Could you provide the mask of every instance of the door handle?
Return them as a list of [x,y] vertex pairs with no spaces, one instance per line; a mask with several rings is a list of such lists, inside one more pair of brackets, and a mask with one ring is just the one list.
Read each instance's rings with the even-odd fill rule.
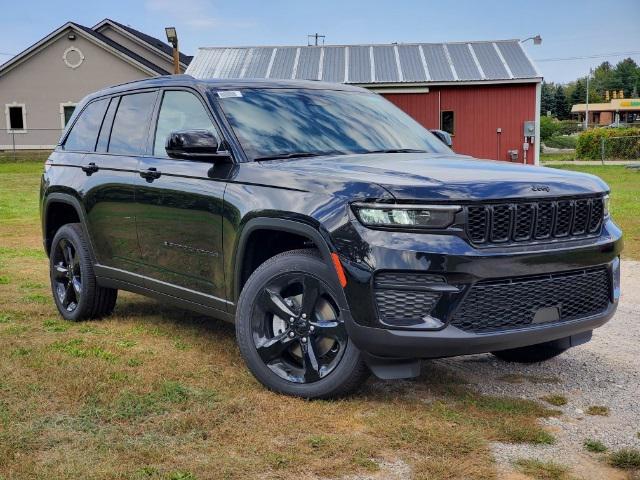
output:
[[161,172],[157,171],[157,169],[153,167],[149,167],[146,171],[140,171],[139,173],[141,177],[146,179],[149,183],[161,176]]
[[89,176],[98,171],[99,169],[94,162],[90,162],[88,165],[84,166],[81,167],[84,172]]

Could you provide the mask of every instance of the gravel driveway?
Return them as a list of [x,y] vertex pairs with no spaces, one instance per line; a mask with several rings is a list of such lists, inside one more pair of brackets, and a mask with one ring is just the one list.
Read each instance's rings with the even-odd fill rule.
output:
[[[534,458],[553,461],[572,466],[575,474],[582,478],[594,479],[627,478],[619,472],[609,469],[592,454],[586,453],[582,444],[586,438],[600,440],[611,450],[627,447],[640,448],[640,295],[640,262],[625,260],[622,266],[622,297],[616,316],[604,326],[596,330],[591,342],[571,350],[553,360],[537,365],[505,364],[489,354],[438,360],[443,365],[458,372],[483,393],[535,399],[552,394],[562,394],[568,401],[566,405],[556,408],[562,411],[562,415],[544,421],[559,441],[553,446],[512,445],[494,444],[494,453],[503,476],[519,478],[510,474],[512,461],[519,458]],[[594,416],[586,413],[589,406],[607,406],[610,411],[609,416]]]

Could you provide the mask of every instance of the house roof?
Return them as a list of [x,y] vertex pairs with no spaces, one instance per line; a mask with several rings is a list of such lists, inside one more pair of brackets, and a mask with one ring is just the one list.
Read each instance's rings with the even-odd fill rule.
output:
[[21,62],[40,49],[45,47],[48,43],[56,39],[61,34],[70,28],[106,49],[111,51],[125,60],[135,65],[150,74],[167,75],[171,73],[157,65],[97,31],[91,28],[72,22],[67,22],[6,62],[0,66],[0,75],[7,71]]
[[[93,30],[97,30],[105,24],[110,23],[122,29],[146,43],[154,47],[172,58],[173,52],[172,46],[157,38],[146,34],[129,26],[108,18],[96,24],[93,28]],[[181,63],[185,66],[188,66],[193,57],[184,54],[180,51],[179,55]]]
[[200,48],[185,72],[197,78],[241,78],[309,79],[362,85],[375,84],[423,84],[444,82],[519,81],[526,79],[539,80],[541,76],[517,39],[490,41],[447,43],[374,44],[354,45],[214,47]]

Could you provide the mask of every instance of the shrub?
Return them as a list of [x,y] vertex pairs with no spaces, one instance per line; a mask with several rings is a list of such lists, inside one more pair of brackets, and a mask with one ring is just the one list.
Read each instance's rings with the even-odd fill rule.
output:
[[577,140],[577,136],[565,136],[555,135],[544,141],[545,146],[555,148],[572,149],[576,149]]
[[559,122],[551,117],[545,116],[540,117],[540,136],[542,140],[546,140],[546,139],[550,138],[557,133],[558,125]]
[[582,128],[581,124],[575,120],[563,120],[558,122],[556,129],[556,133],[559,135],[571,135],[579,132]]
[[[605,158],[614,159],[635,159],[640,158],[640,129],[634,128],[629,128],[609,129],[599,128],[583,132],[579,135],[576,147],[576,158],[597,160],[601,158],[601,144],[603,139],[605,139]],[[613,137],[631,137],[612,140],[607,140]]]
[[622,449],[618,451],[611,454],[609,458],[609,462],[612,466],[623,469],[636,469],[640,468],[640,451],[636,449]]
[[583,444],[585,449],[591,452],[598,453],[606,452],[607,448],[600,440],[586,439]]

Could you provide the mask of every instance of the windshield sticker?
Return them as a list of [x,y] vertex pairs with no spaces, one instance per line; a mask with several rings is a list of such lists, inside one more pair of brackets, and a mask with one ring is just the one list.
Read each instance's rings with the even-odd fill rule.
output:
[[217,93],[220,99],[221,98],[225,98],[242,97],[242,93],[239,91],[218,91]]

